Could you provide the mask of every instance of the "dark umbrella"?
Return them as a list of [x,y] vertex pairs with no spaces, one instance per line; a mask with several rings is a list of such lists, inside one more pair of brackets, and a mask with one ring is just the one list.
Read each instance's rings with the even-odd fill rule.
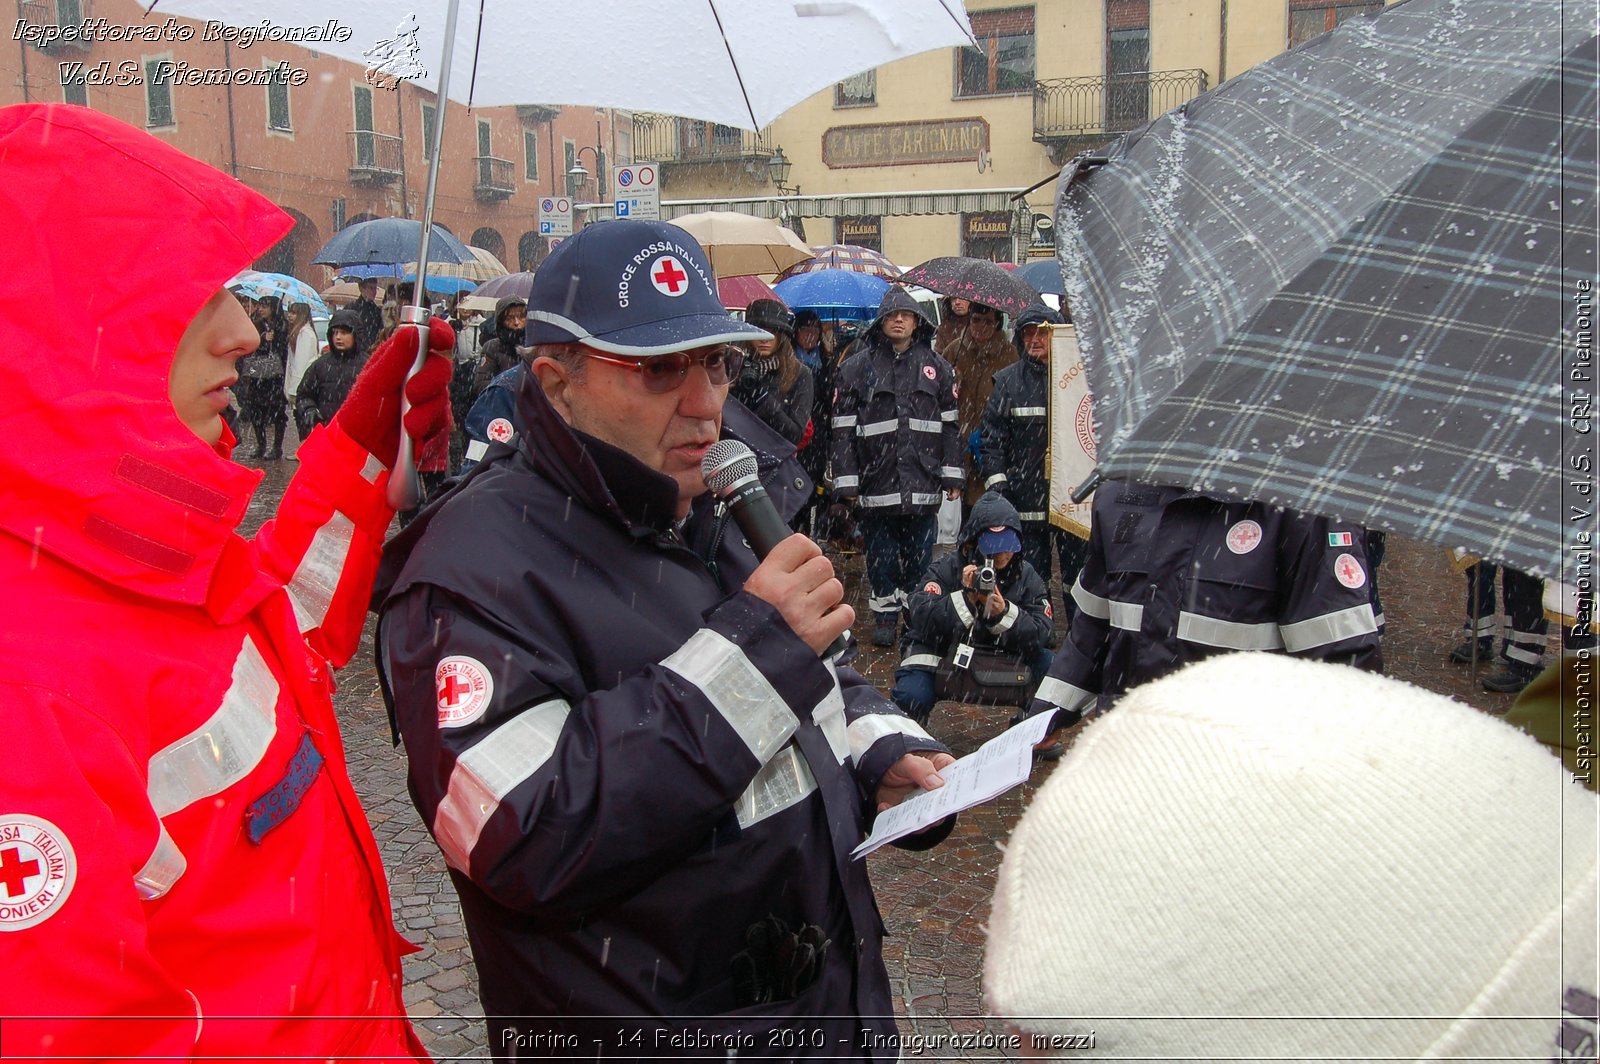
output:
[[494,278],[479,285],[474,291],[474,296],[496,300],[510,296],[516,296],[525,300],[530,296],[534,275],[533,271],[512,273]]
[[1591,7],[1520,0],[1408,0],[1265,62],[1114,144],[1103,167],[1081,156],[1063,177],[1056,204],[1059,251],[1068,268],[1068,294],[1094,395],[1101,470],[1111,476],[1190,486],[1214,495],[1247,497],[1396,530],[1545,575],[1559,573],[1564,522],[1563,353],[1586,307],[1573,301],[1594,276],[1596,237],[1596,49]]
[[983,303],[997,308],[1011,315],[1017,315],[1038,301],[1038,294],[1027,282],[993,262],[966,257],[941,257],[929,260],[904,273],[901,279],[903,284],[920,286],[947,296]]
[[1065,286],[1059,263],[1053,259],[1030,262],[1016,270],[1015,276],[1025,281],[1041,294],[1065,295]]
[[[402,264],[416,261],[422,223],[416,219],[380,218],[356,223],[338,231],[313,257],[312,263],[339,267],[362,265],[394,265],[398,275]],[[434,223],[431,230],[428,262],[464,264],[478,261],[469,248],[442,227]]]

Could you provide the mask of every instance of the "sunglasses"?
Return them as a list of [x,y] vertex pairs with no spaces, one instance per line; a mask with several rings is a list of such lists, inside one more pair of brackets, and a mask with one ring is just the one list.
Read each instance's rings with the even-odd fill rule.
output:
[[590,358],[631,369],[639,373],[646,391],[655,395],[670,392],[681,386],[687,378],[691,365],[698,364],[704,368],[713,386],[727,386],[740,375],[745,356],[741,349],[730,345],[720,345],[695,354],[688,352],[678,352],[635,358],[614,357],[586,348],[581,349]]

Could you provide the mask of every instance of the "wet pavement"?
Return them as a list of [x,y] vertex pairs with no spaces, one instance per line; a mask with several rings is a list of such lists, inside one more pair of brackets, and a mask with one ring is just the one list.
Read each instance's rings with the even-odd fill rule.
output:
[[[965,812],[947,842],[930,852],[910,853],[885,848],[867,858],[889,936],[884,947],[907,1058],[969,1060],[1016,1057],[1003,1024],[985,1016],[980,986],[983,934],[1001,848],[1036,788],[1057,766],[1038,762],[1031,781],[994,802]],[[340,674],[336,700],[352,774],[377,837],[389,877],[397,927],[422,950],[406,959],[406,1002],[425,1046],[440,1060],[487,1057],[476,978],[457,901],[440,856],[406,795],[404,755],[393,746],[372,662],[370,622],[361,652]],[[1512,698],[1476,689],[1467,667],[1448,664],[1447,654],[1459,639],[1465,580],[1453,571],[1442,549],[1391,536],[1380,576],[1387,623],[1384,651],[1386,673],[1484,709],[1505,711]],[[1011,710],[940,703],[929,729],[961,757],[1003,729]],[[245,524],[250,528],[267,518],[295,464],[273,461]],[[865,577],[860,555],[834,555],[859,618],[867,618]],[[863,644],[862,672],[885,692],[891,686],[896,655]],[[867,640],[870,620],[857,623],[857,639]]]

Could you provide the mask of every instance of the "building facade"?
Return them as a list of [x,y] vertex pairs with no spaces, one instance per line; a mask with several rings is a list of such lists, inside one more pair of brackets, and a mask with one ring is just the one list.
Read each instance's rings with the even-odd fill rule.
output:
[[[663,218],[713,208],[781,218],[811,242],[867,245],[906,265],[954,253],[1010,262],[1049,254],[1054,172],[1073,154],[1099,145],[1347,18],[1384,7],[1379,0],[966,0],[977,46],[926,53],[851,78],[815,95],[756,133],[687,118],[567,106],[446,107],[434,219],[463,240],[494,253],[511,269],[532,268],[549,249],[537,226],[539,198],[566,195],[578,203],[577,224],[611,217],[610,167],[644,161],[659,164]],[[419,217],[438,109],[435,94],[316,51],[315,43],[217,38],[193,20],[145,15],[140,0],[18,0],[12,39],[0,46],[0,105],[36,100],[83,103],[145,128],[268,195],[297,219],[294,232],[258,265],[321,284],[329,275],[309,260],[334,231],[353,221],[380,216]],[[58,31],[84,22],[166,32],[159,40],[75,39]],[[206,84],[207,70],[250,71],[250,83]],[[804,61],[803,41],[774,52],[773,63]]]
[[[408,80],[374,76],[365,67],[315,51],[315,42],[293,43],[210,33],[203,22],[155,13],[147,19],[140,0],[19,0],[9,39],[0,44],[0,106],[33,101],[81,103],[143,128],[262,192],[296,218],[294,231],[256,266],[295,275],[322,288],[331,274],[309,261],[332,234],[349,223],[375,217],[421,217],[438,107],[437,96]],[[539,106],[472,108],[450,101],[446,108],[433,220],[465,242],[492,252],[510,269],[531,268],[548,249],[538,233],[537,204],[541,196],[568,195],[587,201],[605,196],[609,159],[625,148],[634,128],[631,114],[584,107]],[[211,84],[217,71],[238,72],[227,84]],[[337,5],[329,5],[329,32],[337,32]],[[90,34],[64,33],[93,19]],[[585,179],[568,177],[578,162],[589,172]]]
[[[852,243],[870,246],[906,266],[939,255],[967,255],[1004,261],[1049,254],[1054,173],[1076,152],[1093,148],[1353,15],[1380,10],[1382,0],[1034,0],[966,0],[977,47],[931,52],[867,72],[811,97],[756,134],[661,116],[635,115],[634,158],[661,162],[663,213],[723,207],[784,218],[814,244]],[[804,56],[799,41],[786,54]]]

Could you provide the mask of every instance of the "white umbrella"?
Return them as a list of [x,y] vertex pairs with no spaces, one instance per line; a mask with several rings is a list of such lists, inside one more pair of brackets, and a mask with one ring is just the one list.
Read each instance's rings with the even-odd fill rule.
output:
[[[298,42],[335,57],[366,65],[380,75],[409,81],[470,105],[575,104],[677,114],[757,131],[796,103],[844,78],[922,51],[974,43],[959,0],[542,0],[537,6],[500,1],[469,6],[458,34],[459,0],[346,0],[334,6],[322,0],[273,0],[271,25],[263,22],[261,0],[152,0],[147,10],[265,30],[267,40],[290,29],[329,28],[328,40]],[[389,501],[398,509],[411,509],[420,495],[409,435],[404,434],[389,483]],[[443,112],[434,126],[417,261],[426,264],[444,125]],[[403,318],[425,331],[428,316],[423,306],[425,276],[419,276],[414,305]],[[799,40],[807,45],[806,62],[775,62],[776,50]],[[413,372],[420,369],[427,352],[423,337]]]
[[739,276],[770,276],[813,256],[811,248],[789,229],[770,219],[731,211],[706,211],[679,216],[672,221],[694,236],[707,253],[711,267],[719,278]]
[[[539,104],[589,105],[679,115],[755,130],[809,96],[857,73],[929,50],[972,44],[968,20],[959,0],[542,0],[537,4],[490,2],[463,6],[452,46],[448,97],[474,105]],[[351,31],[346,39],[303,43],[321,52],[366,65],[374,62],[436,92],[446,44],[449,0],[273,0],[269,10],[275,27],[317,27],[332,22]],[[264,8],[259,0],[157,0],[160,13],[211,19],[242,27],[260,27]],[[804,61],[785,61],[783,50],[803,45]]]

